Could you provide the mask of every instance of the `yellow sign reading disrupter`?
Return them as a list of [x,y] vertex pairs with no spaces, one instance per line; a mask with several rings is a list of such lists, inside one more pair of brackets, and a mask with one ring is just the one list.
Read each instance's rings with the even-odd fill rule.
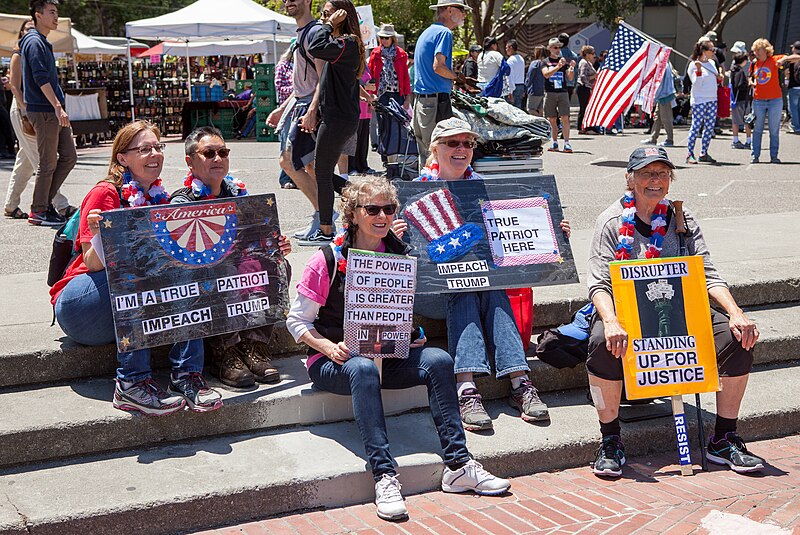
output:
[[709,301],[702,256],[688,256],[645,260],[614,261],[609,265],[617,317],[628,334],[628,347],[623,359],[626,394],[628,399],[640,399],[719,391],[719,381]]

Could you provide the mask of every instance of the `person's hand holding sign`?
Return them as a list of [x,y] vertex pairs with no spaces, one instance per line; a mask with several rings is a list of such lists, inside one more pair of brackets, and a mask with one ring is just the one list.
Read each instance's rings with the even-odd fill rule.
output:
[[604,321],[604,325],[606,344],[607,349],[617,358],[621,358],[626,353],[628,342],[628,335],[620,323],[617,317],[615,316],[608,321]]
[[89,229],[94,237],[99,234],[100,228],[100,221],[102,220],[101,211],[100,209],[92,209],[87,216],[87,221]]

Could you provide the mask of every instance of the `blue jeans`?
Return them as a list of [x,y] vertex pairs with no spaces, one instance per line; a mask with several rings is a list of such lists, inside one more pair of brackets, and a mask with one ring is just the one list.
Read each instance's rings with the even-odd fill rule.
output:
[[362,438],[369,463],[376,482],[385,474],[396,475],[395,462],[390,452],[380,389],[403,389],[421,385],[427,386],[430,408],[444,454],[444,462],[449,467],[469,460],[465,434],[461,421],[451,358],[444,350],[430,347],[412,349],[407,359],[383,358],[383,383],[381,384],[377,368],[371,360],[358,356],[352,357],[341,366],[324,357],[314,363],[309,370],[309,375],[315,387],[339,395],[351,395],[355,420]]
[[518,108],[523,109],[523,97],[525,93],[525,84],[516,84],[514,88],[512,93],[513,105]]
[[765,120],[768,120],[770,144],[769,143],[770,159],[778,158],[780,125],[782,112],[782,98],[776,98],[774,99],[765,99],[753,100],[752,107],[755,118],[755,124],[753,129],[752,150],[752,156],[759,158],[761,152],[762,136],[764,132]]
[[795,133],[800,133],[800,87],[793,87],[788,89],[787,95],[789,111],[791,115],[791,120],[792,128]]
[[[75,341],[83,345],[95,346],[116,343],[116,338],[110,297],[105,270],[81,275],[74,278],[66,285],[55,304],[55,316],[62,330]],[[169,353],[170,362],[174,371],[187,372],[202,372],[204,356],[203,341],[199,339],[174,344]],[[119,364],[116,375],[118,379],[130,382],[136,382],[151,377],[150,356],[150,349],[142,349],[130,352],[117,353]]]
[[491,374],[488,353],[493,353],[497,379],[518,371],[529,371],[521,339],[507,293],[503,290],[490,290],[481,292],[454,293],[450,295],[447,313],[448,343],[450,353],[454,356],[455,362],[454,370],[456,374],[468,372]]

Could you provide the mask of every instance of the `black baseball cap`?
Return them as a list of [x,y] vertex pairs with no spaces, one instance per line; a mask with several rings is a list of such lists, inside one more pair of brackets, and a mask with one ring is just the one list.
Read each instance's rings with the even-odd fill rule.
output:
[[629,172],[641,169],[649,164],[660,161],[668,165],[670,168],[675,169],[675,165],[669,160],[666,150],[660,147],[643,147],[635,149],[631,154],[627,166],[627,171]]
[[793,49],[794,48],[800,50],[800,40],[798,41],[796,41],[791,45]]
[[483,50],[481,46],[476,44],[474,44],[469,47],[469,51],[472,52],[480,52]]

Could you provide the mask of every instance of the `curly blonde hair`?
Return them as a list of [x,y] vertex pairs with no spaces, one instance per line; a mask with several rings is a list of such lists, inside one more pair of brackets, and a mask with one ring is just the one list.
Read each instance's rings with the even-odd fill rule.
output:
[[350,230],[351,234],[357,230],[355,223],[355,212],[358,206],[364,204],[373,198],[379,197],[383,197],[391,203],[399,204],[397,190],[393,184],[383,177],[369,176],[351,178],[347,187],[342,191],[340,205],[340,210],[343,222]]
[[774,53],[774,48],[772,44],[765,38],[759,38],[754,41],[751,47],[751,50],[764,49],[767,53],[768,56],[772,56]]

